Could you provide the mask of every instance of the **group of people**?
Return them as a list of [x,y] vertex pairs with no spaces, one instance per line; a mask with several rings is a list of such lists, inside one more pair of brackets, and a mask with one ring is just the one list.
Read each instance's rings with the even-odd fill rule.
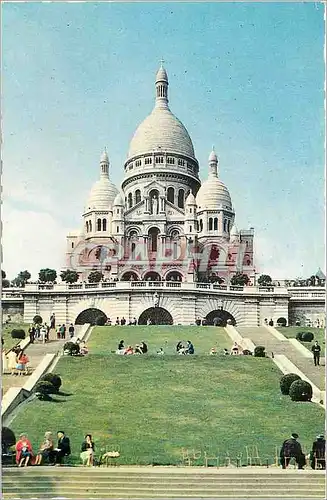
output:
[[194,347],[191,341],[189,339],[186,344],[185,346],[182,342],[183,341],[179,341],[176,346],[176,351],[178,355],[189,355],[194,354]]
[[291,459],[294,458],[299,469],[303,469],[306,464],[306,458],[308,458],[312,469],[314,469],[319,465],[322,469],[326,469],[325,452],[325,438],[323,434],[317,436],[315,441],[313,443],[312,448],[308,456],[306,457],[302,450],[301,444],[298,440],[299,436],[297,433],[292,433],[290,438],[286,439],[283,443],[280,452],[280,464],[283,469],[287,468],[289,464]]
[[[55,315],[56,314],[52,314],[50,318],[50,327],[46,322],[42,324],[31,324],[28,331],[30,339],[30,343],[34,343],[36,341],[41,341],[43,344],[49,341],[50,330],[56,331],[56,335],[58,340],[66,338],[67,329],[65,324],[60,324],[56,330]],[[71,323],[68,328],[69,337],[73,339],[75,332],[75,326]]]
[[[117,317],[115,322],[115,326],[124,326],[127,324],[127,320],[123,317],[121,318]],[[130,326],[136,326],[137,324],[137,320],[134,316],[133,319],[130,320],[128,324]],[[105,324],[107,326],[112,326],[112,320],[109,318],[107,318],[107,320]]]
[[32,445],[26,433],[21,433],[15,446],[16,454],[16,462],[19,467],[30,465],[42,465],[42,463],[47,462],[52,465],[62,465],[64,457],[71,454],[70,441],[63,431],[58,431],[57,434],[58,442],[55,448],[52,432],[47,431],[41,444],[40,445],[36,454],[33,451]]
[[[57,339],[65,339],[66,337],[66,333],[67,329],[65,324],[61,324],[63,325],[59,325],[57,331]],[[74,337],[75,333],[75,328],[73,324],[71,323],[68,328],[69,338],[71,339]]]
[[11,375],[24,375],[28,373],[28,367],[29,359],[24,350],[19,347],[15,347],[6,354],[4,354],[3,358],[3,371],[7,370],[10,371]]
[[121,340],[118,345],[116,352],[116,354],[123,355],[144,354],[148,353],[148,347],[147,345],[143,340],[140,344],[136,344],[135,347],[134,347],[130,345],[126,347],[125,348],[124,341],[125,340]]

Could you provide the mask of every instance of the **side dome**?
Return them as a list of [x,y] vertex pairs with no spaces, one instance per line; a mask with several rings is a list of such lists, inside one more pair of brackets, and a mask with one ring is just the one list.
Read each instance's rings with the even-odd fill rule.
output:
[[215,210],[220,207],[230,210],[233,210],[232,205],[230,194],[227,188],[224,183],[220,181],[217,177],[210,177],[205,181],[203,182],[197,194],[196,200],[197,206],[197,211],[208,210]]
[[101,178],[97,181],[96,181],[92,188],[87,202],[85,206],[86,210],[108,210],[112,206],[118,191],[115,185],[107,178]]
[[115,197],[113,204],[115,206],[124,206],[124,203],[122,194],[119,191]]

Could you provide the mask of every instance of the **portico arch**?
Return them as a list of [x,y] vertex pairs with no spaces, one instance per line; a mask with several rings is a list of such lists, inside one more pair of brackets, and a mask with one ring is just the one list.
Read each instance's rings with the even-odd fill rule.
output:
[[87,309],[82,311],[77,317],[75,321],[76,326],[77,325],[82,325],[86,323],[88,323],[92,325],[95,325],[97,320],[100,318],[104,318],[105,322],[107,321],[107,317],[105,313],[99,309],[95,308],[89,308]]
[[165,309],[161,307],[151,307],[142,312],[139,318],[138,323],[140,325],[145,325],[149,323],[153,325],[173,325],[173,320],[172,315]]
[[172,270],[168,272],[165,277],[166,281],[177,281],[182,282],[183,280],[183,274],[177,270]]
[[220,326],[225,327],[228,323],[234,326],[236,325],[236,321],[233,315],[231,314],[227,311],[221,308],[221,309],[214,310],[207,314],[206,318],[207,325],[209,325]]
[[161,277],[159,273],[154,271],[149,271],[144,274],[143,279],[145,281],[161,281]]
[[137,273],[133,271],[126,271],[121,277],[121,281],[138,281],[139,279],[139,277]]

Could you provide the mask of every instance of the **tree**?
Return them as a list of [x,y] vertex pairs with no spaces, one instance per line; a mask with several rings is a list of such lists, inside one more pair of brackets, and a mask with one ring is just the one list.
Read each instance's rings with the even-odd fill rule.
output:
[[248,276],[249,275],[244,274],[240,272],[237,272],[231,279],[231,285],[236,286],[243,286],[248,284],[250,280]]
[[272,278],[268,275],[262,274],[258,279],[258,283],[259,285],[264,287],[267,286],[271,286],[272,284]]
[[99,283],[103,278],[103,274],[101,272],[97,271],[93,271],[89,274],[88,279],[88,281],[91,283]]
[[2,288],[6,288],[10,287],[10,281],[6,279],[3,279],[2,282]]
[[57,277],[57,273],[56,271],[52,269],[47,268],[45,269],[41,269],[39,273],[39,280],[42,282],[53,282],[55,281]]
[[62,280],[63,281],[71,284],[77,282],[79,278],[79,275],[77,271],[71,270],[67,269],[69,270],[62,271],[60,275],[60,276]]
[[1,270],[2,279],[3,281],[6,277],[6,274],[4,270]]
[[12,282],[14,286],[20,287],[24,287],[25,285],[31,277],[31,275],[26,269],[25,271],[21,271],[18,275]]

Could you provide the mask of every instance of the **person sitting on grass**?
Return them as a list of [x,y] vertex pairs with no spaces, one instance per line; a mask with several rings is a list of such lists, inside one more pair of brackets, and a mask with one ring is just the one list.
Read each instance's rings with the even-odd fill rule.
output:
[[184,349],[184,347],[181,341],[179,341],[176,346],[176,351],[178,354],[180,350],[183,349]]
[[57,446],[53,451],[54,461],[55,465],[62,465],[63,459],[65,456],[69,456],[71,453],[70,442],[69,438],[65,435],[64,431],[58,431],[57,435],[58,437],[58,442]]
[[143,354],[143,352],[140,345],[138,344],[136,344],[134,350],[134,354]]
[[79,345],[80,347],[80,354],[83,355],[87,355],[89,351],[87,346],[85,342],[86,341],[82,341]]
[[239,347],[237,343],[238,342],[234,342],[233,346],[231,350],[231,354],[234,355],[238,355],[239,353]]
[[93,443],[91,434],[86,434],[85,439],[82,444],[81,449],[80,457],[82,461],[83,465],[89,466],[93,466],[94,452],[95,447]]
[[120,355],[124,354],[125,351],[124,340],[121,340],[118,345],[116,352],[116,354],[120,354]]
[[210,355],[216,355],[217,353],[217,351],[215,347],[212,347],[209,352]]
[[144,354],[148,352],[148,348],[146,343],[143,341],[142,340],[140,347],[143,354]]
[[229,352],[227,348],[224,348],[223,353],[223,355],[229,355]]
[[33,455],[31,442],[28,439],[26,433],[21,433],[15,447],[16,451],[16,462],[18,466],[19,467],[24,466],[22,465],[27,466],[31,459]]
[[192,343],[190,343],[192,342],[188,340],[187,343],[187,348],[186,346],[187,352],[187,354],[194,354],[194,347]]
[[161,348],[157,351],[157,355],[164,355],[164,351],[162,347],[159,347]]
[[41,443],[40,448],[36,456],[35,465],[41,465],[42,461],[47,461],[51,462],[52,458],[53,449],[54,445],[52,436],[52,432],[48,431],[49,432],[45,432],[44,439],[45,440]]

